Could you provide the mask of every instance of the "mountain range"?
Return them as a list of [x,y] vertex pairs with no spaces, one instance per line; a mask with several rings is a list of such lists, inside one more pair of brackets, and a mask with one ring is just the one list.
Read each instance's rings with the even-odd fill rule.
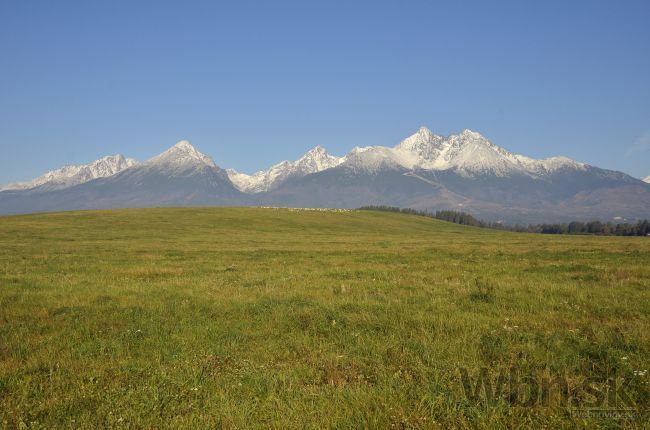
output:
[[137,161],[130,158],[126,158],[120,154],[107,156],[86,165],[70,165],[47,172],[40,176],[28,182],[17,182],[8,184],[4,186],[0,186],[0,191],[15,190],[26,190],[38,187],[43,191],[48,190],[62,189],[98,178],[111,176],[129,167],[136,165]]
[[494,144],[479,133],[469,130],[447,136],[437,135],[423,127],[394,147],[375,146],[354,148],[343,157],[331,155],[322,146],[316,146],[294,162],[283,161],[265,170],[249,174],[219,167],[212,158],[200,152],[187,141],[183,140],[159,155],[141,163],[118,154],[100,159],[88,165],[68,166],[47,173],[29,182],[15,183],[0,187],[0,214],[66,210],[127,207],[237,205],[352,208],[367,205],[386,205],[428,210],[450,209],[467,211],[481,219],[511,223],[529,223],[600,219],[605,221],[650,218],[650,184],[624,173],[599,168],[563,157],[554,157],[539,160],[512,153]]

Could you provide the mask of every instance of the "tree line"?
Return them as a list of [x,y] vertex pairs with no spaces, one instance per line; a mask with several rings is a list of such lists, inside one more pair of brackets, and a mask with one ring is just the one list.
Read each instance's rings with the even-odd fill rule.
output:
[[470,214],[461,211],[441,210],[434,212],[422,211],[413,209],[379,205],[380,206],[362,206],[359,210],[369,210],[395,212],[423,216],[463,225],[511,231],[550,234],[581,234],[627,236],[645,236],[650,235],[650,221],[646,220],[639,221],[635,224],[623,223],[615,223],[596,221],[585,222],[575,221],[567,223],[519,225],[511,226],[495,222],[488,222],[478,219]]

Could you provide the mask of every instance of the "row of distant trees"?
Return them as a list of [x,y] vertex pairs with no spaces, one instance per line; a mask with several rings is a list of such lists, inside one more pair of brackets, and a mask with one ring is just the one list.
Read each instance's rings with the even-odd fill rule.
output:
[[464,225],[486,228],[522,232],[549,234],[582,234],[628,236],[645,236],[650,235],[650,221],[646,220],[639,221],[635,224],[623,223],[604,223],[600,221],[581,222],[575,221],[569,223],[522,225],[510,226],[494,222],[487,222],[476,218],[470,214],[461,211],[443,210],[434,213],[412,209],[379,205],[381,206],[365,206],[359,209],[364,210],[370,210],[394,212],[424,216]]

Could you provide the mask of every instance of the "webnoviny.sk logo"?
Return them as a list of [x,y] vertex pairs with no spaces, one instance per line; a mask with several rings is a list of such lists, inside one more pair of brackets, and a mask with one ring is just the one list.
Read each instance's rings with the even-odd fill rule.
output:
[[486,406],[506,405],[510,407],[537,408],[560,408],[568,410],[572,415],[588,418],[608,417],[613,418],[637,418],[648,415],[650,404],[650,395],[647,372],[635,372],[631,374],[610,374],[605,377],[583,377],[579,379],[569,378],[565,375],[546,372],[541,376],[528,374],[515,367],[496,369],[481,368],[477,371],[471,372],[466,368],[458,368],[463,401]]

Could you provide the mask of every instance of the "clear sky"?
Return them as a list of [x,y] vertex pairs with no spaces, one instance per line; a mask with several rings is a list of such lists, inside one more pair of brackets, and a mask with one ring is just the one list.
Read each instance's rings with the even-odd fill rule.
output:
[[480,132],[505,149],[537,158],[560,155],[638,176],[650,176],[650,1],[388,1],[228,1],[0,1],[0,183],[28,179],[65,164],[86,162],[117,152],[143,160],[186,138],[221,165],[250,173],[284,159],[294,159],[318,143],[340,156],[356,145],[394,145],[423,125],[442,135],[469,128]]

